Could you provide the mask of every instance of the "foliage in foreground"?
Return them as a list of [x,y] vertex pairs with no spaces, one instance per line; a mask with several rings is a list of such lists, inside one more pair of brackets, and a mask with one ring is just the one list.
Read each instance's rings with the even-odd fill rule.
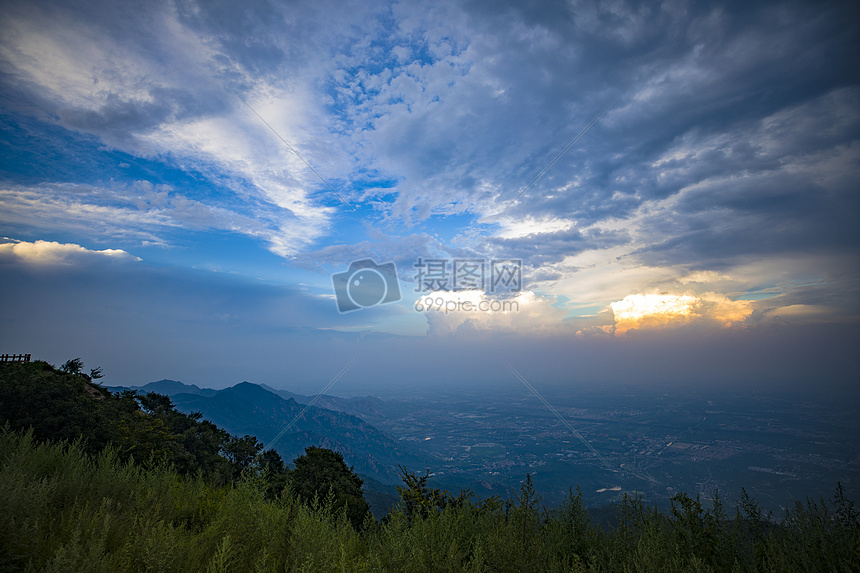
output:
[[619,526],[608,533],[591,525],[579,494],[572,494],[563,505],[552,512],[541,507],[528,479],[514,500],[473,503],[468,495],[455,498],[432,490],[412,476],[436,505],[425,504],[413,497],[412,512],[402,508],[380,524],[368,519],[360,532],[351,525],[344,510],[333,510],[333,496],[307,505],[288,492],[274,500],[266,500],[267,481],[248,471],[243,479],[225,487],[160,466],[146,468],[121,459],[111,446],[92,456],[78,443],[39,443],[32,434],[12,431],[8,426],[0,431],[0,507],[4,508],[0,533],[0,571],[18,571],[408,571],[857,571],[860,566],[860,528],[856,511],[838,489],[835,501],[798,503],[777,527],[768,527],[753,500],[745,500],[732,521],[719,508],[704,510],[698,500],[679,494],[669,515],[648,508],[639,499],[626,499],[619,514]]
[[223,485],[235,482],[248,470],[267,475],[269,495],[276,495],[286,484],[286,469],[279,454],[273,450],[263,451],[263,445],[253,436],[233,436],[205,419],[198,413],[186,414],[176,410],[169,397],[154,393],[140,394],[130,391],[115,394],[91,381],[101,376],[101,368],[92,369],[90,375],[83,374],[83,364],[80,359],[71,359],[58,369],[45,362],[0,364],[0,425],[8,422],[15,431],[32,429],[37,440],[71,441],[83,438],[80,447],[89,454],[97,454],[110,445],[121,460],[132,460],[145,467],[171,465],[182,475],[202,474],[210,484]]
[[345,509],[348,520],[356,529],[361,528],[369,511],[369,506],[364,498],[362,488],[363,482],[355,472],[344,461],[342,454],[328,449],[311,446],[305,449],[305,453],[294,460],[294,468],[288,471],[291,493],[307,504],[320,499],[329,499],[334,510]]

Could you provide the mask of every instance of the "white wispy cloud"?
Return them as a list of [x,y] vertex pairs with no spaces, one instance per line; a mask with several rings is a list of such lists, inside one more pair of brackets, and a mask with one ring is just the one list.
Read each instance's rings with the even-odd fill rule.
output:
[[[251,205],[236,217],[231,212],[221,219],[266,218],[268,233],[241,227],[235,229],[266,237],[273,251],[283,255],[295,254],[305,245],[325,233],[332,210],[311,196],[319,184],[299,159],[230,92],[234,88],[218,75],[225,66],[249,79],[246,71],[219,48],[216,38],[198,33],[181,24],[175,11],[151,8],[140,13],[142,22],[159,31],[158,35],[110,33],[105,20],[87,21],[86,15],[64,10],[51,11],[35,8],[12,11],[2,26],[7,38],[0,50],[5,69],[17,79],[16,88],[35,92],[66,127],[100,136],[109,145],[137,156],[167,159],[169,163],[203,172],[215,183],[240,197],[247,197]],[[305,138],[304,124],[309,114],[306,99],[273,80],[256,79],[244,95],[285,137]],[[218,205],[210,213],[218,217]]]
[[146,181],[138,181],[130,185],[118,184],[111,187],[70,184],[51,184],[23,187],[4,186],[0,195],[0,223],[10,228],[49,229],[89,235],[100,240],[166,245],[171,244],[173,232],[181,229],[226,230],[262,238],[274,243],[281,238],[274,223],[179,195],[171,186],[153,184]]

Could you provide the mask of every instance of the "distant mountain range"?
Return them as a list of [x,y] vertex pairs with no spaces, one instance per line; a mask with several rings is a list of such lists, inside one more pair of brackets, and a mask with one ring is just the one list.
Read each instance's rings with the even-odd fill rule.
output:
[[[258,386],[286,400],[293,399],[300,404],[307,405],[316,399],[314,406],[321,408],[346,413],[367,420],[377,419],[386,415],[387,411],[387,404],[382,400],[373,396],[350,398],[343,398],[325,395],[319,396],[307,396],[273,388],[265,384],[255,384]],[[173,380],[165,379],[149,383],[144,386],[116,387],[107,387],[111,390],[122,390],[126,389],[163,394],[171,397],[178,394],[191,394],[205,396],[213,396],[219,392],[218,390],[203,388]]]
[[305,396],[282,390],[277,390],[264,384],[260,384],[261,387],[286,399],[292,398],[301,404],[308,404],[315,400],[314,406],[345,413],[370,421],[385,416],[388,410],[387,404],[382,400],[373,396],[349,398],[343,398],[325,395],[319,396]]
[[149,383],[144,386],[110,386],[106,387],[109,391],[118,392],[124,390],[142,391],[147,393],[152,392],[164,395],[171,396],[182,393],[209,396],[216,394],[219,390],[207,389],[202,389],[195,385],[190,385],[174,380],[163,379],[159,381]]
[[[132,390],[142,392],[153,392],[170,396],[177,409],[186,413],[200,412],[204,418],[235,435],[254,435],[269,448],[273,447],[287,463],[304,453],[305,448],[312,445],[331,449],[342,453],[347,464],[354,466],[356,471],[383,483],[399,483],[397,464],[413,467],[428,467],[426,456],[414,452],[356,415],[362,413],[370,418],[384,415],[386,404],[380,399],[371,397],[346,399],[322,395],[312,406],[307,406],[314,398],[244,381],[225,390],[214,390],[165,379],[138,387],[107,387],[112,391]],[[291,423],[289,429],[270,447],[270,441]]]

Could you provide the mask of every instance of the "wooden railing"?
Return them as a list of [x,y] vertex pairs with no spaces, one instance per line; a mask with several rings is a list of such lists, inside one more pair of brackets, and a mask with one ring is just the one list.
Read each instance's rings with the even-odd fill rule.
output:
[[31,354],[2,354],[0,357],[0,362],[19,362],[23,363],[30,362],[31,358]]

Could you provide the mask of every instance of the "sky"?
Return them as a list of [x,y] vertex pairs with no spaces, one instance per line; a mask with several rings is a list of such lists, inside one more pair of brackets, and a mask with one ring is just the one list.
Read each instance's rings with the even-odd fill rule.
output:
[[337,395],[515,387],[520,384],[500,358],[537,386],[637,384],[841,392],[860,392],[860,72],[860,5],[850,2],[422,2],[332,1],[154,2],[27,0],[0,4],[0,353],[31,353],[57,365],[74,356],[104,369],[106,385],[132,385],[167,378],[219,389],[246,380],[313,394],[341,375],[328,392]]

